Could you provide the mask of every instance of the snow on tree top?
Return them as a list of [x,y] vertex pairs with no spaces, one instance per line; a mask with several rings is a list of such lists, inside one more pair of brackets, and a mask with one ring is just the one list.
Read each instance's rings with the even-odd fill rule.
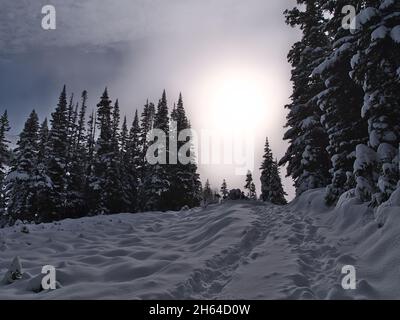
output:
[[397,43],[400,43],[400,25],[398,25],[392,29],[390,35],[393,40]]

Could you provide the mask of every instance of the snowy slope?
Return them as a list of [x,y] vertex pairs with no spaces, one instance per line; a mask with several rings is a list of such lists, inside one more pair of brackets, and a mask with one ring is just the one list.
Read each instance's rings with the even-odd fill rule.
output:
[[[207,208],[180,212],[131,214],[92,217],[50,224],[30,225],[28,234],[21,232],[21,226],[0,229],[0,279],[4,275],[15,255],[20,257],[24,274],[22,279],[8,285],[0,284],[0,299],[101,299],[189,299],[194,298],[217,299],[289,299],[400,298],[400,264],[399,207],[391,206],[383,214],[386,218],[386,224],[381,229],[374,218],[372,211],[363,205],[357,204],[354,199],[343,199],[337,209],[327,209],[323,204],[323,191],[317,190],[307,193],[286,207],[279,207],[253,202],[233,202]],[[57,279],[62,287],[54,291],[37,293],[31,291],[28,284],[31,278],[39,275],[42,265],[54,265],[57,270]],[[341,287],[341,269],[344,264],[356,265],[358,278],[358,290],[345,292]]]

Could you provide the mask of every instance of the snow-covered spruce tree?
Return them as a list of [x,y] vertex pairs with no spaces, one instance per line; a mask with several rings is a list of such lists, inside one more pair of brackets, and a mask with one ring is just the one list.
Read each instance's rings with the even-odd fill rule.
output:
[[331,165],[326,149],[328,145],[328,138],[320,120],[321,116],[321,111],[313,98],[323,90],[324,84],[318,77],[312,76],[312,72],[323,60],[329,49],[329,42],[323,30],[324,20],[321,8],[317,0],[298,0],[298,5],[305,5],[305,11],[300,11],[298,7],[286,12],[287,23],[294,27],[298,26],[303,32],[303,38],[293,46],[287,58],[292,66],[293,93],[291,97],[292,103],[286,106],[289,111],[286,125],[288,129],[284,137],[289,143],[289,148],[279,164],[283,165],[287,164],[287,175],[294,178],[297,195],[314,188],[326,187],[331,179],[329,172]]
[[152,165],[146,163],[144,178],[143,177],[142,194],[143,208],[145,211],[162,210],[167,210],[168,206],[168,200],[166,196],[170,188],[170,174],[168,162],[169,157],[168,152],[169,113],[168,110],[167,99],[165,89],[159,101],[154,119],[154,129],[159,129],[165,134],[166,138],[164,142],[156,139],[150,142],[150,144],[157,143],[157,149],[155,152],[156,159],[164,154],[166,163],[159,163]]
[[127,146],[129,141],[129,132],[128,130],[127,119],[125,115],[124,117],[121,128],[120,137],[120,156],[122,160],[126,154],[127,150]]
[[71,119],[70,126],[70,154],[67,177],[68,184],[67,185],[67,217],[79,217],[85,214],[88,210],[85,199],[86,171],[87,170],[86,163],[86,153],[85,136],[86,126],[87,92],[83,90],[81,97],[81,104],[79,109],[77,108],[73,111],[73,115],[69,117]]
[[38,151],[38,144],[39,138],[38,134],[39,126],[38,117],[34,109],[27,120],[19,137],[15,151],[15,155],[10,172],[7,177],[7,213],[14,221],[18,219],[30,221],[36,221],[38,212],[35,207],[36,197],[36,189],[35,180]]
[[97,113],[94,111],[90,114],[87,126],[88,129],[85,137],[86,155],[86,162],[85,160],[86,168],[86,177],[90,177],[93,171],[94,157],[95,153],[96,139],[96,133]]
[[70,161],[70,157],[72,157],[72,150],[74,145],[74,141],[76,134],[77,125],[78,107],[78,102],[75,106],[74,99],[74,94],[71,94],[67,110],[67,114],[68,138],[68,162]]
[[226,200],[228,198],[229,192],[226,180],[224,179],[220,190],[223,200]]
[[4,213],[5,207],[5,187],[4,182],[7,171],[6,167],[9,163],[9,148],[8,146],[9,142],[6,137],[7,132],[10,130],[7,109],[3,114],[0,119],[0,217]]
[[282,181],[280,175],[279,166],[277,160],[275,160],[272,165],[271,172],[270,188],[268,197],[270,202],[277,205],[283,205],[287,204],[285,197],[287,195],[283,188]]
[[138,169],[139,182],[138,191],[138,201],[137,205],[139,211],[143,211],[146,206],[146,191],[144,187],[146,174],[152,169],[146,158],[148,147],[151,143],[147,141],[147,136],[153,128],[154,124],[155,116],[156,112],[154,104],[147,100],[141,115],[140,124],[139,144],[140,156],[139,163],[141,164]]
[[283,188],[278,164],[276,159],[275,161],[270,147],[268,137],[266,140],[264,151],[263,162],[260,169],[261,171],[261,189],[262,191],[261,196],[261,200],[273,203],[273,204],[282,205],[287,203],[285,197],[286,193],[285,193]]
[[39,128],[39,145],[38,158],[38,162],[43,164],[45,168],[48,160],[47,158],[49,154],[50,150],[49,141],[49,132],[48,121],[46,117]]
[[89,199],[91,213],[96,214],[109,214],[123,212],[127,205],[122,186],[120,157],[117,135],[115,131],[115,123],[120,121],[114,116],[120,116],[114,111],[106,88],[97,107],[97,123],[99,131],[99,136],[96,145],[97,152],[94,157],[92,173],[89,179],[89,188],[90,186]]
[[253,200],[257,200],[257,196],[256,187],[253,181],[250,186],[250,199]]
[[131,212],[135,212],[139,210],[139,199],[140,175],[143,165],[142,151],[141,134],[141,130],[139,122],[138,111],[136,110],[133,122],[128,136],[125,155],[123,157],[123,163],[125,172],[124,177],[124,188],[128,197],[130,204]]
[[260,176],[261,184],[261,199],[264,201],[270,201],[271,182],[272,170],[274,160],[272,152],[270,147],[268,138],[266,138],[266,141],[264,149],[263,161],[260,169],[261,171],[261,178]]
[[64,86],[59,98],[58,104],[55,110],[52,114],[51,123],[51,127],[49,135],[49,151],[47,169],[48,175],[51,181],[52,189],[48,196],[49,207],[55,209],[51,214],[55,220],[65,217],[66,212],[67,194],[67,168],[69,157],[69,134],[68,111],[65,86]]
[[51,180],[48,175],[48,157],[50,153],[49,136],[49,131],[47,118],[46,117],[39,129],[37,162],[36,167],[34,180],[35,180],[36,193],[35,200],[35,210],[37,211],[37,215],[35,219],[36,222],[46,222],[50,221],[54,219],[53,213],[54,208],[50,204],[49,206],[48,198],[52,191],[52,184]]
[[120,126],[120,113],[119,102],[117,98],[113,109],[112,124],[112,129],[113,133],[112,136],[114,152],[112,165],[112,169],[111,173],[115,173],[117,175],[114,177],[110,177],[113,185],[116,191],[113,195],[114,199],[114,209],[113,213],[117,213],[127,211],[131,211],[131,196],[129,191],[124,184],[124,178],[126,174],[125,167],[122,162],[121,153],[121,148],[122,140]]
[[155,116],[156,112],[155,106],[152,102],[147,101],[144,107],[143,111],[141,115],[141,119],[140,128],[141,132],[140,136],[140,140],[143,146],[142,151],[143,153],[142,156],[144,162],[148,144],[146,140],[148,134],[154,127]]
[[118,98],[115,102],[112,113],[112,138],[114,146],[114,147],[118,149],[119,147],[120,129],[120,111]]
[[253,179],[251,171],[250,170],[247,172],[246,179],[246,183],[244,187],[247,192],[247,196],[249,199],[253,199],[254,197],[254,196],[251,189],[252,189]]
[[342,25],[343,19],[342,8],[347,5],[357,6],[360,0],[326,0],[323,8],[331,14],[331,18],[326,24],[325,30],[328,34],[332,43],[332,51],[314,71],[314,75],[319,75],[325,84],[325,88],[317,97],[317,103],[323,113],[321,119],[329,138],[329,145],[327,150],[330,156],[332,164],[332,180],[326,191],[326,200],[329,205],[333,204],[337,201],[341,194],[355,187],[353,173],[356,146],[366,142],[368,135],[366,121],[360,117],[360,109],[363,99],[363,88],[352,81],[349,74],[351,70],[351,58],[356,53],[357,45],[356,39],[352,37],[349,30],[345,30]]
[[[180,93],[177,105],[174,108],[171,114],[171,118],[176,124],[175,133],[177,136],[172,138],[177,139],[177,147],[178,153],[174,154],[170,151],[171,158],[173,157],[177,157],[176,165],[170,162],[169,166],[169,170],[171,178],[170,181],[171,185],[168,193],[169,209],[178,210],[185,206],[194,207],[199,205],[201,196],[199,187],[201,184],[197,170],[197,166],[193,158],[192,149],[184,147],[185,143],[190,143],[190,136],[184,141],[178,141],[179,134],[186,130],[190,129],[190,125],[185,112],[182,95]],[[187,164],[180,161],[180,157],[184,157],[190,160]]]
[[211,188],[211,186],[208,178],[205,183],[204,188],[202,188],[202,197],[203,205],[205,205],[206,206],[214,201],[214,194]]
[[377,205],[386,200],[396,188],[399,177],[400,108],[400,100],[399,96],[400,88],[399,74],[400,56],[400,1],[383,0],[381,1],[365,1],[365,7],[357,16],[357,27],[353,35],[357,39],[358,51],[351,60],[353,69],[351,75],[357,84],[362,85],[364,90],[364,101],[361,111],[361,115],[368,123],[369,138],[368,143],[357,147],[357,157],[354,168],[357,184],[356,191],[360,199],[366,201],[372,200],[372,205]]

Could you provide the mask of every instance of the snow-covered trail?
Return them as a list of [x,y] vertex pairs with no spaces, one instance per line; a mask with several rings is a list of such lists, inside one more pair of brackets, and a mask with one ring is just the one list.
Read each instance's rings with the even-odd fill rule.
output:
[[[230,202],[217,206],[180,212],[129,214],[122,214],[111,216],[99,216],[39,225],[29,225],[29,233],[21,233],[21,226],[0,229],[0,278],[5,274],[10,263],[18,255],[22,262],[24,278],[8,285],[0,284],[0,299],[208,299],[316,299],[371,298],[380,297],[376,289],[380,284],[361,279],[360,290],[349,292],[341,289],[341,267],[345,264],[354,264],[361,269],[360,276],[366,278],[382,267],[366,268],[367,262],[376,260],[373,245],[362,242],[362,236],[352,236],[331,219],[333,212],[313,214],[309,205],[290,205],[281,207],[255,202]],[[62,287],[54,291],[35,293],[29,290],[29,280],[38,275],[43,265],[54,265],[57,271],[57,279]],[[357,228],[369,235],[376,233],[374,224],[366,223],[367,228]],[[363,251],[366,244],[373,249],[371,253],[361,258],[358,253]],[[394,288],[381,295],[392,297],[399,292]],[[356,241],[362,250],[356,251]]]
[[[56,223],[29,226],[30,234],[21,233],[19,225],[1,230],[0,263],[0,272],[4,275],[11,260],[18,255],[21,259],[26,278],[9,285],[0,286],[0,298],[76,298],[162,299],[221,298],[225,287],[235,279],[237,270],[257,260],[261,246],[265,243],[269,233],[267,226],[276,208],[257,203],[243,202],[181,212],[129,214],[93,217],[76,220],[67,220]],[[26,289],[30,278],[39,275],[42,265],[55,265],[57,272],[57,279],[63,287],[53,292],[34,294]]]
[[[349,298],[341,287],[341,265],[355,260],[349,255],[340,255],[339,250],[344,239],[336,241],[322,236],[320,230],[328,227],[320,224],[319,220],[309,216],[305,216],[301,213],[288,207],[281,207],[268,205],[264,207],[257,207],[256,212],[259,218],[258,222],[264,232],[263,240],[253,247],[250,263],[243,265],[242,270],[243,281],[232,281],[225,289],[226,293],[221,297],[228,298],[234,298],[238,297],[257,299],[316,299],[339,298]],[[254,280],[249,282],[249,277]],[[335,295],[339,290],[339,294]]]

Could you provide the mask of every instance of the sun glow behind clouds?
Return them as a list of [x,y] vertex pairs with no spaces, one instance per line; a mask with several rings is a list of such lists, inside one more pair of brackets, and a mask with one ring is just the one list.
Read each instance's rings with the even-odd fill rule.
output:
[[[217,154],[221,156],[209,166],[202,162],[200,168],[203,179],[209,178],[214,186],[218,186],[223,179],[228,179],[231,188],[242,187],[244,179],[243,175],[249,170],[253,171],[253,176],[259,188],[259,166],[262,159],[263,148],[266,136],[270,137],[274,146],[281,144],[282,130],[285,115],[282,111],[286,101],[281,78],[274,68],[261,63],[251,63],[252,59],[226,59],[218,64],[204,65],[199,76],[195,77],[194,86],[195,97],[191,97],[192,101],[196,101],[193,126],[195,130],[206,130],[209,134],[213,144],[216,148],[210,151],[212,155]],[[273,153],[279,158],[282,151],[275,148]],[[226,162],[230,155],[234,160],[232,166]],[[205,148],[201,148],[199,155],[201,160]]]
[[268,109],[268,105],[271,101],[269,83],[268,79],[259,72],[247,68],[232,67],[228,68],[223,68],[211,76],[206,80],[205,95],[207,106],[205,113],[209,117],[211,128],[220,132],[220,133],[227,132],[247,130],[255,130],[261,124],[265,125],[267,116],[271,119],[273,108]]

